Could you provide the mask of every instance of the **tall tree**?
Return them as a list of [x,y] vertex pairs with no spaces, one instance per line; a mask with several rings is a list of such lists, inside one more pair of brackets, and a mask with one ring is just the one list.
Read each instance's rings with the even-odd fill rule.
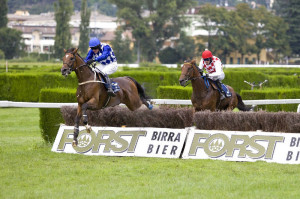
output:
[[15,57],[18,57],[22,51],[22,50],[24,46],[22,42],[22,32],[11,28],[0,28],[0,50],[4,52],[6,60],[7,59],[11,59]]
[[289,43],[293,54],[298,55],[300,55],[300,5],[300,1],[298,0],[276,0],[274,4],[274,8],[276,12],[276,14],[284,18],[285,22],[289,24],[289,28],[287,32],[287,33],[289,37]]
[[118,7],[117,15],[119,19],[124,21],[124,29],[132,30],[133,36],[136,40],[141,50],[143,55],[146,56],[147,61],[153,61],[159,51],[162,47],[165,40],[177,35],[182,27],[187,24],[187,23],[183,15],[189,7],[193,4],[193,0],[141,0],[137,1],[127,0],[109,0],[113,3]]
[[230,12],[231,16],[232,25],[231,23],[234,45],[234,49],[241,54],[241,62],[243,65],[244,61],[244,57],[246,54],[250,54],[254,53],[254,46],[249,43],[249,40],[253,39],[254,26],[253,11],[249,6],[248,4],[243,3],[236,5],[236,11],[231,13]]
[[117,58],[118,63],[124,63],[129,62],[130,64],[133,60],[133,53],[130,47],[130,43],[131,43],[130,39],[127,37],[123,39],[122,36],[122,30],[117,30],[115,33],[115,38],[112,42],[112,47],[115,54]]
[[[226,62],[226,57],[230,55],[230,53],[234,52],[236,50],[232,47],[235,45],[234,40],[232,37],[232,29],[230,26],[231,21],[232,23],[231,17],[227,10],[226,9],[222,7],[218,7],[208,4],[207,4],[201,8],[199,12],[203,17],[202,19],[204,24],[206,24],[207,25],[203,27],[208,31],[209,34],[207,39],[208,45],[208,49],[212,50],[214,53],[216,55],[222,59],[225,64]],[[197,49],[202,53],[204,49],[202,48]]]
[[89,33],[89,28],[88,30],[90,20],[91,12],[87,7],[87,0],[82,0],[81,9],[81,17],[80,32],[79,49],[81,53],[86,53],[88,49]]
[[282,18],[279,17],[270,12],[264,7],[260,7],[254,11],[255,27],[255,44],[256,48],[257,60],[260,61],[260,53],[263,48],[272,48],[275,56],[276,61],[277,61],[284,56],[290,55],[291,51],[289,45],[287,33],[288,28],[288,24],[285,23]]
[[177,51],[179,55],[179,59],[183,62],[183,61],[193,59],[193,58],[195,55],[195,48],[196,48],[194,40],[192,37],[188,37],[185,32],[182,32],[181,31],[179,40],[177,42],[176,47],[176,51]]
[[55,12],[56,28],[55,42],[54,45],[55,57],[60,58],[64,55],[64,49],[71,47],[71,36],[69,22],[71,18],[71,16],[73,12],[73,5],[72,0],[58,0],[54,5]]
[[0,0],[0,6],[1,4],[0,9],[0,28],[6,27],[7,25],[8,20],[7,17],[7,1],[5,0]]

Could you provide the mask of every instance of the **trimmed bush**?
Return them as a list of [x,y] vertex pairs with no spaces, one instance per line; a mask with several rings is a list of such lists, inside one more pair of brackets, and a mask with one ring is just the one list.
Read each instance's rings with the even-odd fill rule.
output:
[[173,86],[159,86],[157,89],[157,95],[159,99],[191,99],[192,91],[192,87]]
[[[53,143],[54,141],[59,128],[60,124],[65,122],[64,121],[59,108],[40,108],[40,127],[42,136],[45,141]],[[64,102],[68,103],[72,102],[76,102],[76,89],[60,88],[57,88],[53,89],[41,89],[39,100],[41,102],[56,102],[60,103]]]
[[178,85],[179,75],[180,77],[180,72],[158,72],[146,71],[148,72],[142,71],[125,71],[123,72],[117,72],[111,75],[111,77],[117,77],[128,76],[132,77],[137,80],[136,81],[140,83],[145,90],[146,94],[152,97],[153,98],[157,98],[157,95],[156,90],[158,86],[163,85]]
[[22,101],[25,102],[36,102],[39,100],[40,90],[43,88],[67,87],[70,88],[77,88],[77,79],[74,75],[68,77],[68,79],[64,78],[62,75],[58,74],[38,73],[40,74],[32,73],[19,73],[15,74],[7,73],[9,74],[0,74],[0,100]]
[[[242,90],[241,93],[242,98],[246,100],[271,99],[299,99],[300,97],[300,89],[295,89],[297,88],[292,89],[274,88],[267,88],[269,89],[257,90]],[[259,105],[258,108],[263,110],[275,112],[280,111],[285,111],[294,112],[297,110],[298,104],[276,104],[272,105]]]

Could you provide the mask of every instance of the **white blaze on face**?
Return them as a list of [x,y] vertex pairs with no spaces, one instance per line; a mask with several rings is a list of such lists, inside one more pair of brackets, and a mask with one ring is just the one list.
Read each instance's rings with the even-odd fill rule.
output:
[[67,59],[69,55],[67,53],[66,57]]

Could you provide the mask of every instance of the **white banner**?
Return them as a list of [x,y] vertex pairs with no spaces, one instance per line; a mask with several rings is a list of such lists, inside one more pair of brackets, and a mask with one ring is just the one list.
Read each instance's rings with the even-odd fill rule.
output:
[[229,131],[213,130],[197,130],[190,127],[188,136],[182,157],[185,159],[210,159],[232,161],[249,161],[247,162],[262,161],[289,164],[300,164],[300,134],[284,133],[275,133],[254,131],[254,132]]
[[164,158],[179,158],[187,135],[187,130],[185,129],[152,128],[136,128],[97,127],[93,127],[91,132],[87,134],[85,127],[81,126],[78,138],[78,146],[74,147],[72,145],[74,127],[62,125],[59,130],[55,141],[51,150],[55,152],[74,153],[79,153],[87,155],[121,156],[157,157]]
[[[235,131],[207,130],[198,130],[194,128],[179,129],[159,128],[150,128],[128,127],[124,128],[110,127],[93,127],[91,132],[87,133],[85,127],[81,126],[78,138],[78,146],[74,147],[72,145],[74,127],[62,125],[59,130],[55,141],[52,148],[53,152],[74,153],[89,155],[120,156],[156,157],[163,158],[180,158],[182,153],[182,159],[209,159],[231,161],[245,161],[249,162],[260,161],[273,162],[287,164],[300,164],[300,134],[288,133],[276,133],[256,131],[249,132]],[[183,148],[185,142],[185,147]]]

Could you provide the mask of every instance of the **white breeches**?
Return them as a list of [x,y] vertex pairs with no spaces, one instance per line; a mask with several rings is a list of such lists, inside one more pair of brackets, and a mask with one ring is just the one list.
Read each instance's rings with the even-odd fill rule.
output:
[[95,67],[97,68],[95,69],[97,69],[108,75],[112,74],[117,71],[118,65],[117,67],[117,62],[112,62],[112,63],[105,65],[100,64],[102,63],[97,63]]
[[214,76],[209,76],[209,78],[215,81],[218,80],[222,81],[225,77],[225,73],[223,71],[220,75]]

